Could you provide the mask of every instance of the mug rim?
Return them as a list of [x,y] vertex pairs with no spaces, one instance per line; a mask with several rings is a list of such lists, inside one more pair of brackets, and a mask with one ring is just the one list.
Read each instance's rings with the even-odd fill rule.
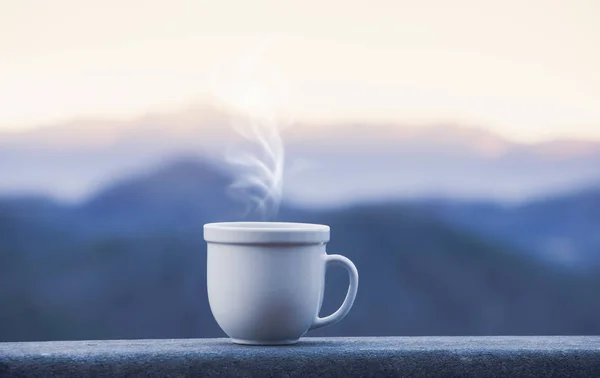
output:
[[329,226],[320,224],[288,222],[219,222],[215,223],[209,223],[204,225],[204,238],[207,242],[231,244],[269,244],[273,243],[306,244],[312,244],[325,243],[329,241],[330,231]]

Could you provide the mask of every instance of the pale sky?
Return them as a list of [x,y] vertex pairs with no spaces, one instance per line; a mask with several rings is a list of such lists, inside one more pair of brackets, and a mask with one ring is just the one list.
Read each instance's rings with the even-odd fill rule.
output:
[[378,121],[408,123],[451,122],[488,128],[516,140],[533,141],[557,138],[600,138],[600,0],[410,1],[307,1],[251,1],[51,0],[1,0],[0,11],[0,130],[16,131],[82,117],[132,117],[148,111],[170,111],[205,100],[210,94],[208,75],[217,67],[235,62],[243,52],[265,37],[275,37],[267,53],[269,67],[276,67],[286,79],[286,105],[294,111],[297,119],[324,121]]

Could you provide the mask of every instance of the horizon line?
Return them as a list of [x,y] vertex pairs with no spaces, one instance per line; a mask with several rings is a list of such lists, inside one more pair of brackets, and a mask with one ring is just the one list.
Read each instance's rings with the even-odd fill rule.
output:
[[[562,135],[557,135],[532,139],[515,137],[498,131],[490,127],[481,126],[482,122],[445,118],[425,120],[376,119],[329,117],[304,117],[296,119],[293,125],[302,125],[313,127],[318,125],[328,128],[342,127],[359,124],[378,126],[419,128],[448,127],[459,129],[481,131],[510,143],[520,145],[536,145],[563,142],[600,143],[600,136]],[[173,107],[150,110],[126,114],[112,114],[108,115],[96,114],[84,114],[76,116],[64,117],[44,122],[22,124],[18,127],[12,127],[0,124],[0,136],[11,136],[46,131],[63,126],[76,123],[105,121],[106,122],[119,122],[128,123],[154,116],[167,116],[180,114],[186,111],[204,109],[212,111],[216,114],[233,117],[237,113],[234,109],[219,105],[216,101],[203,99],[202,101],[195,101]]]

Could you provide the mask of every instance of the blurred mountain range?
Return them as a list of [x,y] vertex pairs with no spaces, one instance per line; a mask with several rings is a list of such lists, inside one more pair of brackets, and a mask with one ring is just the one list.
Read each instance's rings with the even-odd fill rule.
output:
[[518,205],[501,205],[496,203],[437,200],[417,202],[413,204],[419,210],[461,228],[498,241],[502,241],[522,250],[528,251],[537,258],[564,266],[583,268],[600,265],[600,187],[594,187],[552,197],[542,198]]
[[[356,263],[362,280],[354,308],[343,322],[317,331],[313,335],[403,335],[596,334],[600,332],[600,277],[598,236],[600,188],[510,207],[490,203],[441,200],[397,201],[316,209],[289,202],[279,212],[279,219],[330,224],[333,233],[327,251],[346,255]],[[107,184],[93,196],[79,204],[67,205],[42,197],[13,196],[0,199],[0,341],[13,340],[203,337],[223,336],[211,316],[206,295],[205,248],[201,225],[211,221],[240,220],[239,205],[223,194],[231,179],[229,171],[214,163],[192,156]],[[347,282],[344,271],[333,270],[328,273],[323,315],[332,311],[342,302]],[[544,252],[544,240],[554,237],[568,239],[577,264],[587,269],[569,269]]]
[[[392,200],[437,197],[491,200],[506,202],[524,201],[600,184],[600,142],[564,140],[534,144],[515,143],[485,130],[449,124],[422,126],[358,123],[344,125],[296,124],[282,132],[287,148],[286,159],[285,198],[304,206],[334,207],[378,199]],[[0,194],[41,194],[72,202],[84,202],[109,183],[183,156],[221,161],[229,143],[235,139],[230,122],[235,115],[211,105],[202,105],[167,114],[150,114],[127,121],[104,119],[79,120],[18,133],[0,134]]]

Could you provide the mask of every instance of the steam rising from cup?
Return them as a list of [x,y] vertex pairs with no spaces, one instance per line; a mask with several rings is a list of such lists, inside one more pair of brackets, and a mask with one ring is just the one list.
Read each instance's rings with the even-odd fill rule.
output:
[[279,209],[283,193],[283,181],[285,161],[285,152],[281,131],[292,123],[291,113],[283,111],[283,100],[287,94],[284,88],[281,73],[273,66],[266,63],[265,53],[270,41],[265,41],[256,48],[244,54],[231,65],[219,67],[212,79],[213,89],[218,99],[234,112],[231,118],[231,126],[242,138],[244,143],[234,145],[226,151],[225,158],[236,170],[236,179],[228,189],[230,194],[245,204],[245,216],[252,213],[263,219],[274,217]]

